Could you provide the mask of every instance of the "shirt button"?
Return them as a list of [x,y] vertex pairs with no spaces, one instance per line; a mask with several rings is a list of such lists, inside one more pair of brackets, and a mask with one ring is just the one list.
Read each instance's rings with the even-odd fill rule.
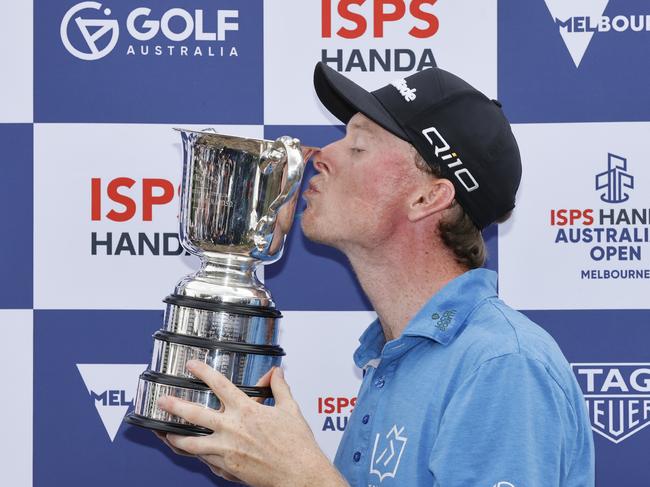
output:
[[367,424],[369,420],[369,415],[365,414],[367,415],[363,416],[362,421],[363,424]]
[[374,383],[377,388],[383,388],[385,384],[385,380],[383,376],[377,378]]
[[354,462],[359,462],[359,461],[361,457],[361,453],[358,451],[354,453],[353,458]]

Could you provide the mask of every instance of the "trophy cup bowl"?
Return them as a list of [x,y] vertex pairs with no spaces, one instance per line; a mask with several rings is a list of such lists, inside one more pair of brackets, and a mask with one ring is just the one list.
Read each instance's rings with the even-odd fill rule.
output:
[[299,139],[284,136],[274,141],[254,139],[219,134],[213,131],[196,131],[178,129],[183,140],[183,175],[181,188],[180,239],[184,248],[201,259],[201,269],[179,280],[172,293],[163,300],[167,304],[163,327],[154,334],[154,349],[150,368],[140,376],[134,411],[127,415],[126,422],[151,429],[188,435],[210,434],[210,430],[191,424],[158,408],[157,399],[165,395],[172,395],[214,409],[220,409],[220,401],[203,382],[192,376],[186,369],[187,360],[200,360],[224,375],[249,396],[272,400],[271,388],[258,386],[259,381],[272,367],[280,365],[284,351],[277,344],[278,319],[282,317],[269,292],[256,276],[257,266],[277,261],[281,257],[285,239],[293,220],[298,192],[306,162],[317,148],[301,147]]

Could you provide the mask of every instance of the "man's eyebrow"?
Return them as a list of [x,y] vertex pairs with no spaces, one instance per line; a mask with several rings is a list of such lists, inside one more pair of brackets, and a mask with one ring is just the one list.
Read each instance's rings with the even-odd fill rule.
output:
[[372,135],[374,135],[375,132],[370,124],[366,122],[354,122],[349,125],[350,128],[352,128],[365,131]]

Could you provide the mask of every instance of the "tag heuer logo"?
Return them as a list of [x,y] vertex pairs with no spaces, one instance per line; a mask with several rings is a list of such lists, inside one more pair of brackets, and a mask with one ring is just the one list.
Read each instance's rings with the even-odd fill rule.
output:
[[650,424],[650,363],[572,363],[572,368],[583,391],[593,431],[617,444],[641,430]]

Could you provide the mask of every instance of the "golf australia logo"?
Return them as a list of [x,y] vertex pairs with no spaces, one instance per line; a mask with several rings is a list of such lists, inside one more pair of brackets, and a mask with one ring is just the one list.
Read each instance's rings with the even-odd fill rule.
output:
[[[230,41],[239,29],[239,10],[212,9],[208,10],[193,8],[188,9],[176,8],[160,11],[160,6],[154,4],[154,9],[141,5],[128,12],[121,11],[115,12],[98,2],[86,1],[72,6],[63,16],[60,27],[60,35],[63,45],[70,54],[84,61],[97,61],[114,52],[129,56],[214,58],[239,57],[238,47]],[[120,47],[115,50],[119,37],[123,37]]]
[[91,400],[92,400],[111,442],[115,440],[118,431],[124,417],[132,405],[137,388],[139,375],[147,368],[147,364],[77,364],[77,368],[83,380]]
[[588,413],[593,430],[616,445],[650,425],[650,363],[572,363],[572,367],[584,394]]
[[608,203],[621,203],[629,200],[629,194],[624,191],[625,188],[634,189],[634,178],[627,171],[627,159],[610,153],[609,152],[608,157],[607,171],[597,174],[596,179],[596,190],[606,190],[601,195],[601,200]]
[[407,441],[407,437],[403,435],[405,427],[398,428],[395,424],[388,433],[383,437],[378,433],[375,439],[370,467],[370,475],[374,474],[378,476],[380,482],[389,477],[395,478]]
[[[89,10],[94,11],[96,15],[101,10],[101,3],[91,1],[87,1],[75,5],[68,10],[62,20],[60,28],[60,33],[62,41],[65,47],[71,54],[80,59],[88,61],[96,60],[105,56],[111,52],[117,43],[119,34],[119,26],[117,20],[112,19],[94,18],[83,18],[81,14],[82,10]],[[79,49],[73,45],[68,34],[72,19],[76,25],[84,40],[86,45]],[[110,36],[108,42],[100,49],[97,44],[104,40],[104,36]],[[102,13],[107,17],[112,14],[110,8],[105,8]]]

